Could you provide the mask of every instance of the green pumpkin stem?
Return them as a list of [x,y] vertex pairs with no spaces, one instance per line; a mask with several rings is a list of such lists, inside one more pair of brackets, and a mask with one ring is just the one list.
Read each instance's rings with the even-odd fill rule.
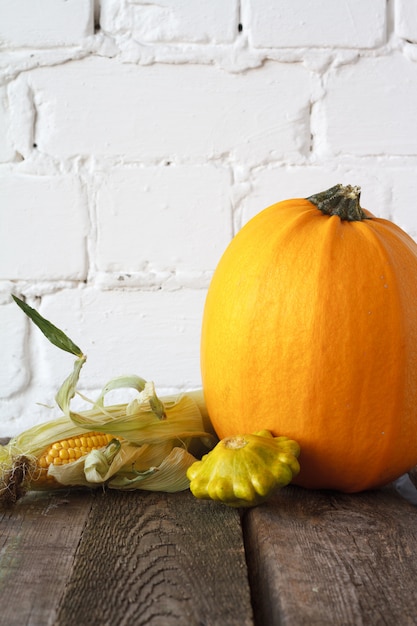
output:
[[370,219],[363,210],[360,205],[360,187],[349,185],[345,186],[338,184],[325,191],[312,195],[306,199],[316,206],[323,214],[331,216],[335,215],[340,217],[341,220],[354,221],[360,221],[366,219]]

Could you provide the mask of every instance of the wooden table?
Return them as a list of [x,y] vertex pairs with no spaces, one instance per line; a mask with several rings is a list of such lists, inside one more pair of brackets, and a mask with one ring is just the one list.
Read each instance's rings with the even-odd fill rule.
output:
[[6,626],[86,625],[219,626],[377,625],[402,626],[417,624],[417,509],[390,488],[365,494],[349,495],[308,491],[290,485],[264,505],[245,511],[231,509],[213,502],[198,501],[188,491],[175,494],[103,491],[64,491],[29,494],[12,508],[0,511],[0,624]]

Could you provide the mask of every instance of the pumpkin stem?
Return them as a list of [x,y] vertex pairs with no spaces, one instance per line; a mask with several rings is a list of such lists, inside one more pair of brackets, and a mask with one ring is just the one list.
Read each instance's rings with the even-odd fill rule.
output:
[[370,219],[363,210],[360,205],[360,187],[349,185],[345,186],[338,184],[325,191],[312,195],[306,199],[315,205],[324,214],[332,216],[334,215],[339,216],[341,220],[354,221],[360,221],[366,219]]

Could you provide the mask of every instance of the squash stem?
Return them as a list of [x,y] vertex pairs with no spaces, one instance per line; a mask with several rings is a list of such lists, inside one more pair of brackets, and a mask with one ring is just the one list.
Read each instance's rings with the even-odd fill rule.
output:
[[233,436],[223,439],[223,444],[225,448],[235,450],[241,449],[245,447],[248,443],[244,436],[236,435],[238,436]]
[[331,216],[339,216],[341,220],[354,221],[360,221],[366,219],[370,219],[363,210],[360,205],[360,187],[349,185],[345,186],[338,184],[325,191],[312,195],[306,199],[316,206],[323,214]]

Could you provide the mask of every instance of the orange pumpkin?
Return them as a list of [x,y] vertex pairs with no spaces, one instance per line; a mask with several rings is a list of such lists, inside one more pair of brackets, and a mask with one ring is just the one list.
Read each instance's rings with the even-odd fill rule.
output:
[[417,464],[417,245],[406,233],[389,221],[375,217],[359,207],[359,188],[337,185],[329,190],[306,199],[293,199],[278,203],[262,211],[245,225],[227,248],[214,274],[207,296],[203,320],[201,348],[202,381],[208,413],[219,438],[264,429],[297,441],[301,445],[300,472],[294,482],[305,487],[357,492],[387,484]]

